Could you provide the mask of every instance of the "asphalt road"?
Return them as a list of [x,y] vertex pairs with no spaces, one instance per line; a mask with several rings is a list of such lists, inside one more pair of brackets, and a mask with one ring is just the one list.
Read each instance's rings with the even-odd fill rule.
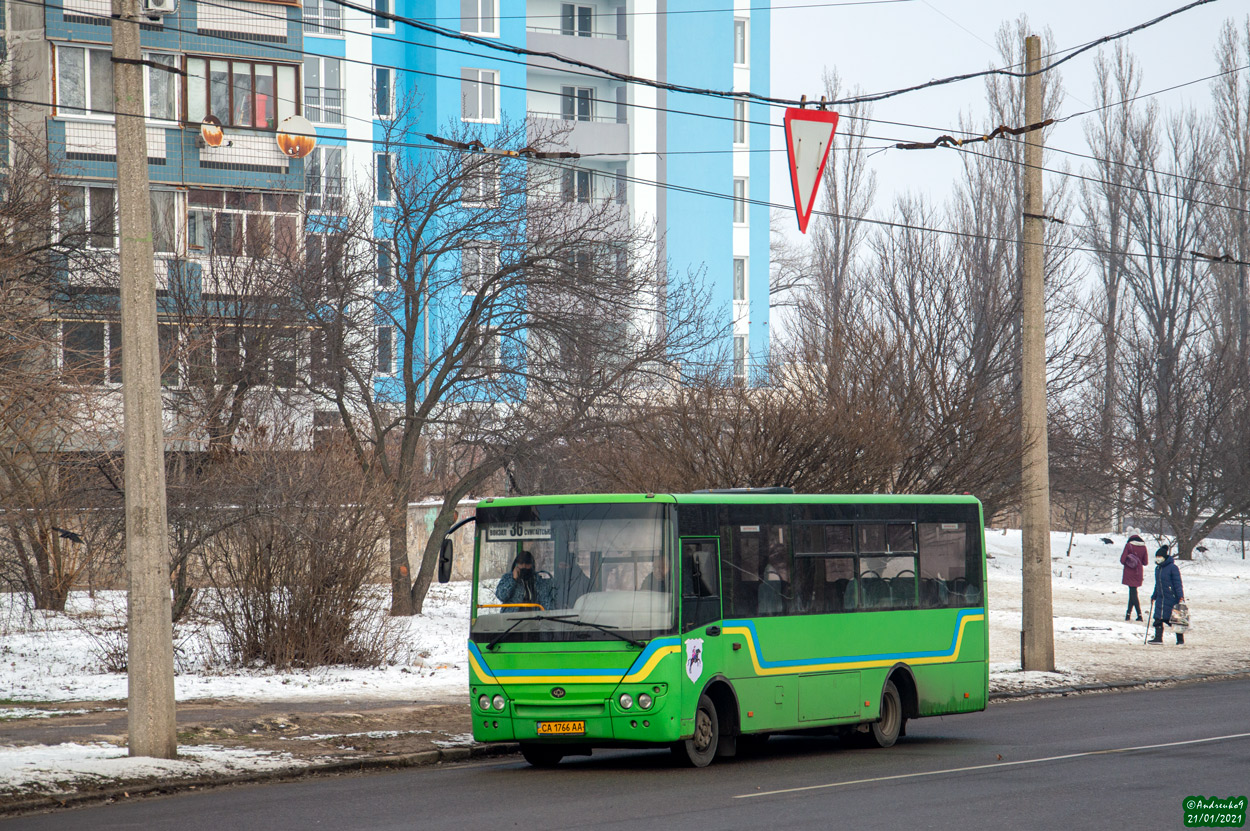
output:
[[569,760],[553,771],[531,770],[519,757],[380,774],[315,779],[286,784],[239,787],[0,821],[0,829],[129,829],[193,831],[309,829],[675,829],[1043,829],[1050,831],[1093,828],[1146,830],[1182,828],[1182,800],[1191,795],[1226,797],[1250,793],[1250,679],[1150,690],[999,703],[980,714],[910,722],[907,736],[891,749],[858,749],[831,738],[775,737],[760,757],[720,761],[701,771],[675,767],[666,751],[608,751]]

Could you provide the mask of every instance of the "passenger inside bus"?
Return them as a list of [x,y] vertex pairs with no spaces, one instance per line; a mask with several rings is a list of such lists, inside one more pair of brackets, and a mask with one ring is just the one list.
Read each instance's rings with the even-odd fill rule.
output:
[[646,591],[653,591],[664,592],[669,590],[667,559],[661,554],[656,556],[653,562],[651,571],[643,580],[639,590]]
[[573,607],[578,598],[590,591],[591,585],[590,579],[570,554],[557,560],[555,567],[556,571],[554,579],[554,596],[555,608],[568,609]]

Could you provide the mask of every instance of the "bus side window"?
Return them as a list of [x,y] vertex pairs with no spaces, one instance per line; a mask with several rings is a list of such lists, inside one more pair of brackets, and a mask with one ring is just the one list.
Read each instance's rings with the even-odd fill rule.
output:
[[681,562],[682,574],[682,626],[683,632],[717,620],[721,617],[719,592],[718,588],[720,580],[716,542],[712,540],[683,541]]
[[922,523],[918,525],[920,576],[919,596],[921,608],[959,607],[969,605],[977,605],[980,601],[979,578],[972,594],[976,597],[970,597],[966,561],[967,538],[966,523]]

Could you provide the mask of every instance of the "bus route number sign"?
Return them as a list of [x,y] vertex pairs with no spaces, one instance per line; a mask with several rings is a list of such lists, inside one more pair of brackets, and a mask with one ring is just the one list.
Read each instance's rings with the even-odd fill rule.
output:
[[486,538],[488,542],[499,541],[529,540],[551,540],[551,526],[550,522],[527,521],[529,522],[495,523],[488,525],[486,532]]

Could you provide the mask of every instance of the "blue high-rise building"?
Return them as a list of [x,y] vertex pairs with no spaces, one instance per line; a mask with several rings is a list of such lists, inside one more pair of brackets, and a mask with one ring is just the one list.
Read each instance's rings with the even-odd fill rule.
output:
[[[313,165],[359,182],[376,181],[378,165],[388,163],[365,138],[380,139],[390,118],[409,118],[413,134],[443,134],[465,125],[489,125],[528,119],[535,133],[563,130],[569,149],[593,155],[566,174],[565,199],[618,201],[627,205],[630,220],[654,232],[662,258],[674,272],[703,272],[712,288],[715,320],[732,332],[723,352],[733,356],[733,376],[746,381],[750,367],[768,355],[769,220],[766,203],[769,192],[769,113],[751,101],[667,91],[598,74],[549,58],[514,54],[412,27],[405,20],[421,21],[495,43],[565,56],[617,73],[695,88],[769,94],[770,19],[768,10],[740,0],[717,10],[690,10],[664,0],[588,0],[571,4],[554,0],[372,0],[372,8],[393,13],[398,21],[338,6],[331,0],[304,0],[305,110],[323,138]],[[318,112],[310,102],[338,97],[339,106]]]

